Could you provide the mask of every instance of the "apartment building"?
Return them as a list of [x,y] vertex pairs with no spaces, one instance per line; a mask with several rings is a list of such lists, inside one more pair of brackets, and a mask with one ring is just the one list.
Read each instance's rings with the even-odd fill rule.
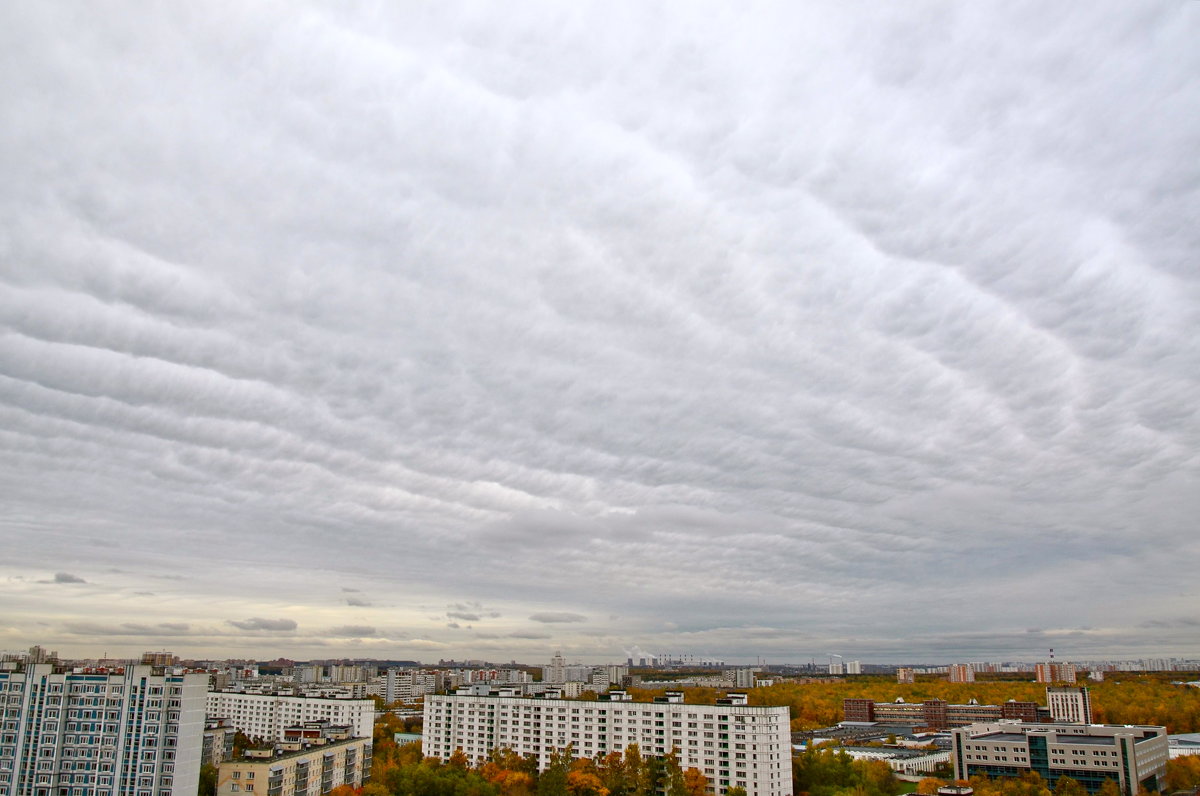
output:
[[1036,681],[1040,683],[1076,683],[1077,673],[1075,665],[1071,663],[1055,662],[1043,662],[1035,665]]
[[1125,796],[1135,796],[1140,788],[1150,791],[1161,791],[1168,757],[1168,740],[1164,727],[1121,725],[1077,725],[1001,722],[966,726],[952,730],[955,779],[966,779],[975,774],[984,774],[991,777],[1018,777],[1028,771],[1036,771],[1053,790],[1059,778],[1068,776],[1082,784],[1091,793],[1097,793],[1107,779],[1115,781]]
[[437,672],[420,671],[395,668],[390,668],[382,678],[380,694],[386,703],[401,702],[413,702],[427,694],[433,693],[439,690],[441,677]]
[[966,683],[975,681],[975,670],[971,664],[951,664],[948,668],[948,681],[954,683]]
[[111,669],[70,669],[51,663],[8,663],[0,672],[0,794],[7,796],[195,796],[199,776],[207,676],[202,674],[178,674],[158,666],[140,665]]
[[622,691],[611,692],[598,700],[577,701],[540,697],[518,697],[502,690],[489,695],[454,694],[425,697],[423,754],[447,759],[459,748],[472,760],[484,759],[493,748],[508,748],[522,755],[534,755],[543,769],[554,750],[570,746],[575,757],[588,757],[620,751],[635,743],[644,756],[661,756],[675,750],[682,768],[693,767],[703,772],[718,795],[735,785],[746,789],[748,796],[792,796],[789,708],[749,706],[745,694],[731,694],[714,705],[684,704],[682,694],[674,691],[652,703],[634,703]]
[[1051,686],[1046,689],[1048,708],[1052,719],[1058,721],[1091,724],[1092,720],[1092,710],[1088,688],[1082,687]]
[[372,737],[375,706],[373,699],[353,699],[310,697],[279,694],[264,694],[217,691],[207,693],[207,716],[229,718],[235,727],[249,737],[272,741],[283,740],[286,727],[313,721],[326,720],[334,724],[351,726],[355,737]]
[[352,737],[350,727],[339,727],[320,721],[285,729],[285,740],[266,750],[247,750],[243,758],[222,763],[218,769],[217,796],[272,796],[280,793],[289,796],[320,796],[344,784],[358,789],[370,775],[372,760],[372,742],[370,738]]

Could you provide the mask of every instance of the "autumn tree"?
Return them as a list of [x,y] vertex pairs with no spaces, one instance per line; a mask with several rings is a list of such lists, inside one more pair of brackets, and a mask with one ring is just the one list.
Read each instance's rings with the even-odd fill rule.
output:
[[940,779],[929,777],[925,777],[918,782],[916,793],[920,796],[936,796],[938,789],[945,785],[945,781]]
[[1086,788],[1074,778],[1067,776],[1060,776],[1055,785],[1054,792],[1055,796],[1088,796]]
[[689,767],[683,773],[683,779],[684,791],[686,796],[705,796],[708,789],[708,778],[698,769],[694,767]]

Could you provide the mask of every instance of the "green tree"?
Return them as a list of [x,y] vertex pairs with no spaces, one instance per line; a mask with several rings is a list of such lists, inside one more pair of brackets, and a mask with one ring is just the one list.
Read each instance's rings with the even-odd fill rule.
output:
[[197,791],[198,796],[216,796],[218,773],[216,767],[209,763],[204,763],[201,767]]
[[573,756],[571,751],[572,747],[568,745],[565,749],[556,749],[551,753],[549,762],[538,778],[536,796],[568,796],[568,775]]

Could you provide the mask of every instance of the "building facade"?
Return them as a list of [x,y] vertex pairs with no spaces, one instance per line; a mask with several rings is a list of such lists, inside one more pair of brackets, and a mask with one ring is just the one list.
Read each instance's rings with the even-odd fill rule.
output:
[[939,699],[931,699],[920,702],[907,702],[901,699],[891,702],[876,702],[869,699],[851,698],[843,700],[843,715],[845,721],[909,724],[914,726],[942,730],[975,723],[1004,720],[1036,721],[1043,717],[1044,710],[1035,703],[1011,700],[998,705],[981,704],[973,700],[964,704],[951,704]]
[[975,682],[975,671],[971,664],[951,664],[948,668],[948,676],[949,682],[956,683]]
[[1088,724],[1092,724],[1092,710],[1089,691],[1086,687],[1049,686],[1046,690],[1048,706],[1051,718],[1056,721],[1061,721]]
[[1168,741],[1165,728],[1152,726],[1035,724],[1019,722],[1002,722],[967,726],[952,730],[955,779],[967,779],[976,773],[994,777],[1018,777],[1029,771],[1037,771],[1052,791],[1060,778],[1069,777],[1079,782],[1091,793],[1097,793],[1107,780],[1115,781],[1125,796],[1135,796],[1140,788],[1150,791],[1160,791],[1163,785],[1168,754]]
[[203,764],[209,764],[215,766],[224,761],[232,758],[236,733],[237,731],[230,719],[219,717],[208,717],[205,722],[203,736],[203,742],[201,760]]
[[383,677],[382,682],[381,695],[386,703],[403,702],[413,702],[427,694],[436,692],[440,687],[440,677],[438,673],[407,669],[389,668]]
[[1074,664],[1058,662],[1037,663],[1035,668],[1036,676],[1036,681],[1040,683],[1076,683],[1077,673]]
[[229,718],[235,727],[249,737],[269,741],[282,741],[287,727],[312,721],[326,720],[334,724],[351,726],[354,737],[372,737],[375,703],[370,699],[350,699],[307,697],[276,694],[260,694],[220,691],[207,693],[207,716]]
[[683,769],[694,767],[706,776],[718,795],[735,786],[745,788],[748,796],[791,796],[790,715],[787,707],[748,706],[745,695],[733,693],[715,705],[685,704],[679,692],[651,703],[636,703],[613,691],[606,700],[584,701],[510,696],[502,692],[486,696],[459,694],[426,697],[423,730],[423,754],[447,760],[459,748],[472,760],[484,759],[492,749],[504,748],[536,757],[540,768],[547,766],[552,752],[570,747],[575,757],[588,757],[622,751],[634,743],[645,756],[662,756],[674,750]]
[[0,795],[15,796],[194,796],[199,777],[207,675],[177,674],[159,667],[138,665],[115,669],[67,670],[54,664],[38,663],[0,670],[0,699],[3,724],[0,733]]
[[218,767],[217,796],[272,796],[279,793],[288,796],[317,796],[328,793],[342,784],[357,788],[370,776],[372,745],[370,738],[340,738],[310,742],[294,741],[282,743],[272,749],[255,752],[249,749],[246,757],[223,763]]

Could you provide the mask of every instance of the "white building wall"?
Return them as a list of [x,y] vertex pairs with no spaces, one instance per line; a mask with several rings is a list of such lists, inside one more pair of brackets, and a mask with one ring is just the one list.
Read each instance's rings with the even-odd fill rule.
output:
[[544,769],[553,750],[571,746],[577,758],[623,750],[636,743],[643,755],[660,756],[676,749],[682,768],[695,767],[707,776],[718,794],[735,785],[746,788],[748,796],[791,796],[790,719],[787,707],[586,701],[490,696],[446,695],[426,697],[423,730],[423,754],[447,759],[459,748],[472,760],[484,759],[492,749],[503,748],[535,756]]
[[0,671],[0,701],[4,706],[4,726],[0,734],[0,794],[7,796],[31,796],[38,793],[80,792],[87,793],[146,793],[155,796],[194,796],[198,782],[204,721],[203,704],[208,676],[166,674],[152,666],[129,666],[121,674],[89,671],[55,673],[52,664],[36,664],[21,672]]
[[303,722],[325,719],[336,725],[350,725],[355,737],[372,737],[375,708],[374,701],[369,699],[336,699],[227,692],[208,692],[207,697],[207,712],[209,716],[230,718],[235,727],[251,738],[260,738],[271,741],[282,740],[284,728]]

